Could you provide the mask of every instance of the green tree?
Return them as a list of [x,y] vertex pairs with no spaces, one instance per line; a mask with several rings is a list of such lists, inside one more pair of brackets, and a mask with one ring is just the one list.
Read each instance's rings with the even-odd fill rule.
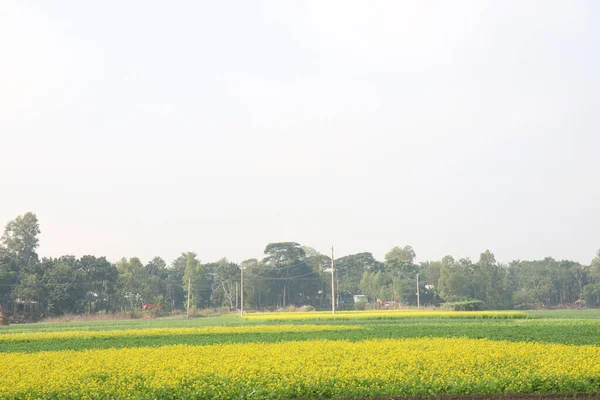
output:
[[385,255],[385,259],[387,263],[396,263],[413,264],[416,257],[416,254],[412,247],[407,245],[408,246],[400,247],[397,246],[393,248]]
[[427,261],[420,264],[420,268],[424,275],[423,280],[424,284],[423,288],[426,295],[424,300],[429,300],[429,302],[436,304],[439,300],[440,296],[439,289],[439,282],[442,264],[442,261]]
[[39,245],[39,237],[40,231],[37,217],[34,213],[28,212],[22,216],[17,216],[14,220],[7,223],[4,233],[1,239],[2,244],[6,251],[15,261],[20,272],[29,274],[38,272],[37,268],[39,261],[36,250]]
[[155,257],[144,266],[144,272],[145,278],[143,282],[142,295],[146,301],[151,302],[158,306],[164,303],[167,296],[167,288],[166,290],[168,273],[165,261],[160,257]]
[[186,292],[182,284],[184,279],[186,264],[186,258],[184,254],[173,261],[170,268],[167,269],[167,276],[165,284],[166,295],[165,300],[171,310],[180,309],[184,310],[185,306]]
[[454,258],[448,255],[442,259],[442,265],[440,270],[439,287],[439,291],[442,298],[447,302],[473,298],[472,297],[470,269],[472,263],[467,259],[462,259],[457,262]]
[[513,293],[513,300],[516,305],[553,305],[552,299],[556,296],[558,292],[553,279],[553,265],[557,262],[549,256],[543,260],[525,261],[521,261],[511,266],[513,279],[515,282],[515,289]]
[[234,309],[235,303],[235,293],[237,285],[240,283],[240,266],[227,260],[226,258],[223,258],[212,266],[211,266],[214,271],[213,288],[211,299],[214,305],[227,305],[230,309]]
[[510,286],[508,279],[508,271],[504,266],[496,262],[494,254],[487,250],[481,254],[478,262],[472,265],[471,272],[472,297],[476,299],[484,302],[484,307],[490,309],[503,309],[512,307],[511,301]]
[[128,304],[131,309],[140,309],[144,299],[142,298],[144,281],[144,268],[142,263],[137,257],[133,257],[128,260],[124,258],[116,264],[117,269],[119,273],[117,281],[117,292],[122,304],[126,309]]
[[16,285],[18,276],[17,271],[17,266],[15,260],[9,256],[5,253],[4,249],[0,248],[0,305],[7,303],[10,299],[12,291],[12,288]]
[[119,272],[114,264],[110,263],[105,257],[98,257],[87,255],[81,258],[77,264],[81,279],[86,283],[85,287],[86,291],[86,308],[90,313],[102,310],[103,309],[108,312],[114,299]]
[[584,298],[587,304],[595,306],[600,304],[600,250],[598,250],[596,257],[592,261],[588,269],[588,273],[587,273],[589,282],[584,286],[583,293]]
[[403,247],[393,247],[385,256],[384,270],[387,275],[387,281],[391,282],[388,289],[391,293],[387,298],[396,301],[403,302],[416,303],[416,275],[419,271],[419,266],[414,263],[416,255],[411,245]]
[[261,262],[264,279],[270,280],[270,287],[280,294],[275,298],[275,303],[284,307],[290,304],[301,305],[306,304],[310,304],[317,296],[319,276],[319,271],[316,271],[308,264],[305,251],[298,243],[292,242],[269,243],[264,250],[265,257]]
[[46,258],[42,260],[43,273],[42,282],[42,286],[44,290],[42,309],[45,315],[51,314],[58,315],[65,313],[77,313],[83,311],[83,300],[87,291],[83,282],[81,282],[83,277],[78,270],[77,266],[78,260],[73,256],[63,256],[56,259]]
[[392,296],[392,281],[390,276],[383,271],[373,272],[366,271],[363,276],[360,283],[360,288],[363,294],[375,301],[382,301],[389,300]]
[[197,258],[196,252],[188,252],[181,255],[185,258],[185,268],[182,282],[186,296],[186,302],[189,297],[191,307],[195,308],[209,305],[210,289],[206,269]]
[[258,310],[265,307],[270,302],[269,287],[268,283],[269,282],[259,277],[263,275],[263,267],[257,259],[252,258],[243,261],[240,265],[240,269],[244,268],[244,304]]
[[371,253],[365,252],[361,253],[345,256],[335,260],[335,265],[336,273],[339,279],[340,285],[339,284],[341,295],[350,296],[361,293],[360,284],[361,281],[365,272],[375,272],[382,271],[384,264],[376,260]]

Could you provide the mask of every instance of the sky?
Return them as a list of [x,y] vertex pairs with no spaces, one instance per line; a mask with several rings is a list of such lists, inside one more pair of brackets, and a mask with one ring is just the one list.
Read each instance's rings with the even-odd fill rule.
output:
[[295,241],[326,253],[334,245],[338,256],[368,251],[380,259],[394,246],[412,245],[419,261],[440,259],[447,254],[475,259],[487,248],[501,261],[550,257],[589,263],[600,247],[600,168],[597,154],[600,147],[600,3],[593,1],[290,1],[170,2],[156,1],[0,0],[0,221],[2,225],[29,210],[37,214],[41,229],[39,253],[44,256],[93,254],[115,260],[136,256],[145,261],[159,255],[169,262],[184,251],[195,251],[205,263],[225,257],[237,262],[260,256],[268,242]]

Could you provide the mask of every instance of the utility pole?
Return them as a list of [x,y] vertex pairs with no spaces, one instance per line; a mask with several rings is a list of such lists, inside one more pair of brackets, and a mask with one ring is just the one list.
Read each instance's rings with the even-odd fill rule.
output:
[[334,248],[332,245],[331,250],[331,271],[332,275],[331,279],[332,297],[331,299],[332,303],[332,314],[335,314],[335,294],[334,275],[335,271],[334,266]]
[[187,308],[187,316],[185,316],[189,319],[190,302],[191,290],[191,277],[189,277],[188,280],[188,291]]
[[237,281],[235,287],[236,288],[235,301],[236,310],[237,309],[239,309],[239,305],[238,300],[239,300],[238,289],[239,284]]
[[244,316],[243,315],[243,311],[244,301],[243,296],[244,292],[243,283],[243,268],[240,264],[241,274],[241,285],[240,294],[241,298],[240,305],[240,317]]
[[340,298],[339,280],[339,274],[336,278],[336,290],[337,294],[336,299],[336,305],[339,310]]
[[419,275],[417,272],[416,276],[417,288],[416,296],[417,294],[417,302],[418,310],[420,310],[420,298],[419,281]]

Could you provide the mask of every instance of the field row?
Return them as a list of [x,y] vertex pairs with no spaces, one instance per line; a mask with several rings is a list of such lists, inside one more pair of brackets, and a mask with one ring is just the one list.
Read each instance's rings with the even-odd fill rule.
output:
[[517,311],[438,311],[390,310],[377,310],[373,311],[343,311],[333,314],[329,311],[311,312],[288,312],[266,313],[253,313],[243,317],[247,320],[272,321],[279,321],[302,320],[306,321],[317,320],[386,320],[409,318],[448,319],[518,319],[530,318],[526,313]]
[[356,396],[421,395],[436,393],[581,392],[600,391],[600,347],[465,339],[422,338],[401,340],[397,339],[352,342],[321,340],[306,342],[254,343],[189,346],[184,345],[119,349],[0,354],[0,370],[11,372],[0,375],[0,398],[48,398],[69,396],[75,398],[109,397],[130,398],[150,397],[245,398],[351,397]]
[[192,345],[203,345],[237,343],[324,340],[335,340],[358,341],[368,339],[387,339],[433,337],[449,337],[486,338],[496,340],[523,341],[584,345],[600,345],[600,320],[557,320],[522,319],[518,320],[464,320],[378,321],[372,321],[367,324],[357,324],[352,321],[339,321],[335,324],[324,324],[320,323],[304,324],[253,325],[209,327],[131,329],[37,332],[24,333],[22,332],[0,334],[0,353],[15,352],[36,352],[43,351],[141,347],[185,344]]

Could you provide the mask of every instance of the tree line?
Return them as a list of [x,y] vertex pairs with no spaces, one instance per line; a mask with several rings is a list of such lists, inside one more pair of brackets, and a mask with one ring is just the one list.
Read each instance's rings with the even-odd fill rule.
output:
[[[224,258],[214,262],[203,263],[194,252],[184,252],[169,264],[159,256],[145,263],[136,257],[112,262],[105,257],[88,255],[78,258],[69,254],[58,258],[40,257],[37,253],[40,230],[36,215],[29,212],[7,223],[0,241],[0,304],[34,304],[41,315],[60,315],[64,313],[89,313],[140,310],[143,304],[150,303],[166,311],[185,310],[189,301],[192,308],[236,308],[241,290],[240,281],[242,270],[244,275],[244,308],[260,310],[307,305],[326,309],[331,303],[331,258],[313,249],[294,242],[279,242],[266,245],[263,259],[250,259],[237,264]],[[527,261],[517,260],[507,264],[499,263],[488,249],[475,261],[447,256],[440,260],[417,263],[415,251],[409,246],[392,248],[381,262],[370,253],[364,252],[335,259],[336,303],[345,308],[355,307],[352,295],[363,294],[372,302],[389,301],[410,305],[417,304],[417,278],[421,304],[437,305],[449,302],[480,300],[487,309],[566,306],[576,304],[594,307],[600,305],[600,251],[588,266],[567,260],[558,261],[550,257],[540,260]]]

